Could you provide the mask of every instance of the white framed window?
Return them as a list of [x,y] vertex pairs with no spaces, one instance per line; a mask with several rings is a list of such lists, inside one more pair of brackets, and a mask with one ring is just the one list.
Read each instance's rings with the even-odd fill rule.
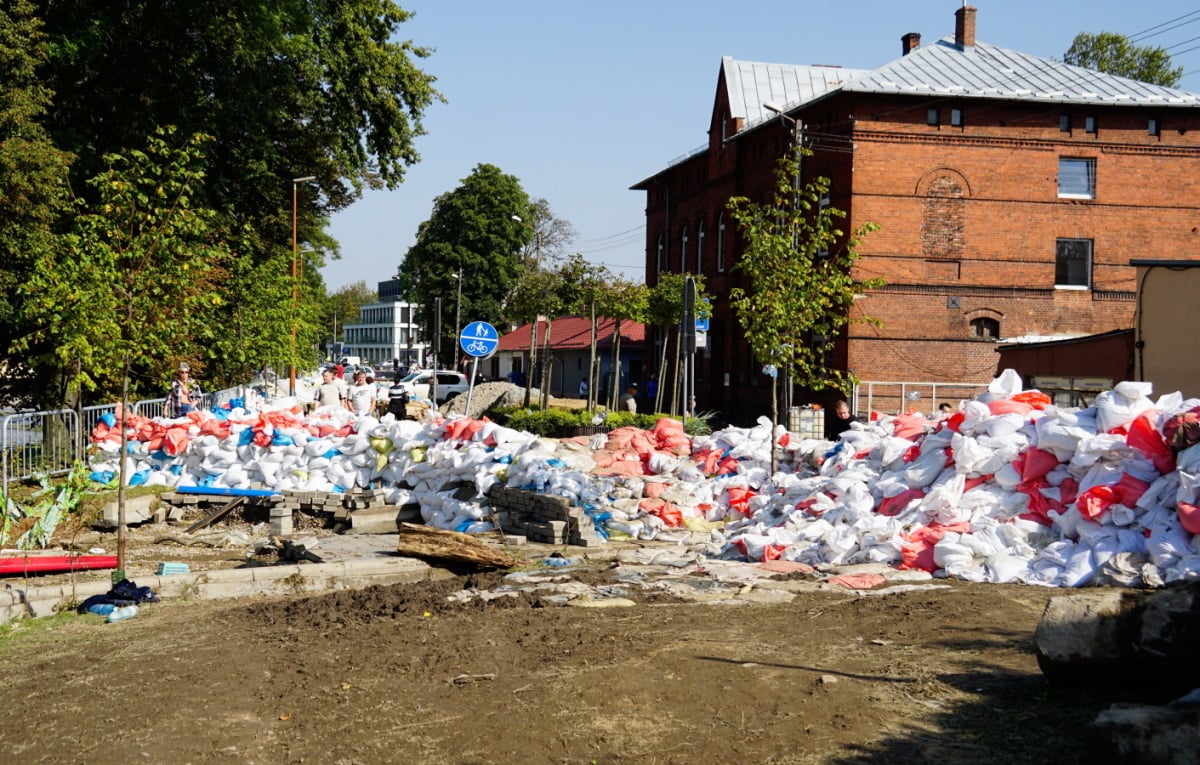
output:
[[1056,288],[1086,289],[1090,287],[1090,279],[1092,268],[1093,241],[1089,239],[1064,239],[1056,240],[1055,281]]
[[716,270],[719,272],[724,272],[725,268],[724,252],[725,236],[725,230],[724,213],[721,212],[718,219],[717,234],[716,257]]
[[[831,205],[830,191],[828,190],[821,194],[818,203],[818,214],[819,218],[824,215]],[[825,258],[829,256],[830,252],[826,246],[818,249],[816,256],[819,258]]]
[[700,222],[697,228],[697,238],[696,253],[695,274],[703,274],[703,263],[705,236],[704,223]]
[[1094,199],[1096,184],[1096,160],[1091,158],[1074,158],[1060,157],[1059,162],[1058,187],[1058,197],[1074,199]]

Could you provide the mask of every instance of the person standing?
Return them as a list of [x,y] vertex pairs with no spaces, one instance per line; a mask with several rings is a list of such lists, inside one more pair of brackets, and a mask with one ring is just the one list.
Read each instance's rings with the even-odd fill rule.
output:
[[348,388],[346,401],[348,410],[359,416],[374,414],[376,401],[376,387],[367,381],[366,371],[360,369],[353,374],[353,384]]
[[317,408],[331,406],[342,406],[345,399],[343,388],[336,379],[334,369],[326,368],[322,373],[322,382],[317,388],[314,397],[314,403]]
[[632,414],[637,414],[637,406],[638,386],[637,382],[632,382],[627,385],[626,391],[619,397],[619,407],[624,410]]
[[586,401],[588,399],[590,390],[588,382],[586,378],[580,381],[579,386],[579,398]]
[[647,411],[655,412],[656,401],[658,382],[656,376],[652,374],[647,379],[645,387],[645,396],[647,407]]
[[181,362],[167,398],[167,408],[171,417],[176,418],[182,417],[195,409],[194,397],[200,395],[198,390],[190,378],[190,369],[188,364]]
[[401,382],[402,376],[398,375],[389,390],[388,411],[398,419],[403,419],[407,417],[407,406],[409,402],[409,396],[408,392]]

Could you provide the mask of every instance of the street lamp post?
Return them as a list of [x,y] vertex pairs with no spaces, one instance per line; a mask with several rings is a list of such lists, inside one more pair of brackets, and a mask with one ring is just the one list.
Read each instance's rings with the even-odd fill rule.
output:
[[296,314],[298,309],[299,293],[299,259],[297,218],[298,218],[298,185],[316,180],[316,176],[308,176],[293,179],[292,210],[292,250],[291,269],[292,289],[291,293],[292,305],[292,321],[290,335],[289,373],[289,396],[295,396],[296,390],[296,378],[295,359],[297,339],[297,331]]

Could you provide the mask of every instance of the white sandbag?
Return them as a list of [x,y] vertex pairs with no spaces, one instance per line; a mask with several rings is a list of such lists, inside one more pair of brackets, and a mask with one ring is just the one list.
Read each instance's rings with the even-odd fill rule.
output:
[[1143,411],[1154,406],[1149,397],[1154,389],[1151,382],[1122,381],[1111,390],[1098,394],[1094,402],[1098,431],[1103,433],[1128,424],[1134,420]]

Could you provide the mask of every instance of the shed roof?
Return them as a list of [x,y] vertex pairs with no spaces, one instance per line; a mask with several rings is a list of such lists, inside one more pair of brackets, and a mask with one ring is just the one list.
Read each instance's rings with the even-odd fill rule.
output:
[[[578,350],[590,347],[590,319],[578,317],[562,317],[550,321],[550,346],[556,350]],[[527,323],[500,337],[497,351],[508,352],[529,350],[531,324]],[[621,322],[621,342],[623,348],[639,348],[645,343],[645,326],[640,323],[626,320]],[[615,323],[612,318],[599,318],[597,322],[597,347],[604,349],[611,348]],[[539,323],[538,337],[540,343],[544,337],[546,321]]]

